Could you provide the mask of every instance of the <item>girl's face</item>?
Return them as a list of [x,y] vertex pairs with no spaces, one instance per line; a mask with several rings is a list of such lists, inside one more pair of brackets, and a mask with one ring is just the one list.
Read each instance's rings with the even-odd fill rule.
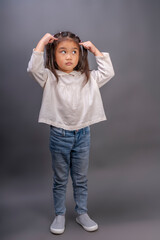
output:
[[72,72],[75,67],[77,66],[79,59],[79,46],[73,40],[69,39],[67,40],[65,40],[59,43],[57,47],[55,52],[55,56],[56,62],[60,70],[64,72],[68,73]]

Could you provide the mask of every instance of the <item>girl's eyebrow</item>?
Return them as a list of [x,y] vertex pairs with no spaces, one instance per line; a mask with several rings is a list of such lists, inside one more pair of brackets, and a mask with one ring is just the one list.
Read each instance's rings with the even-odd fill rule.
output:
[[[61,49],[66,49],[68,48],[62,47],[58,48]],[[74,49],[79,49],[77,47],[73,47],[75,48],[71,48]]]

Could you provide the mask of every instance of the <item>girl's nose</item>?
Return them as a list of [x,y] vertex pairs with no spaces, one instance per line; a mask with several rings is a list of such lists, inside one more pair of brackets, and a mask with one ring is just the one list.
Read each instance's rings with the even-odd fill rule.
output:
[[66,56],[67,59],[71,59],[71,54],[69,52]]

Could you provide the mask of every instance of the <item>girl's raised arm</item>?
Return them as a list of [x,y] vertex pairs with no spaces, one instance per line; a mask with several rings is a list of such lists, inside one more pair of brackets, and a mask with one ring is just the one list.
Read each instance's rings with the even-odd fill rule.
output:
[[56,38],[52,35],[50,33],[46,33],[41,39],[38,43],[35,49],[35,51],[40,52],[44,52],[45,45],[47,45],[49,43],[53,43],[54,40],[57,40],[57,38]]
[[91,41],[88,41],[79,43],[81,45],[85,48],[91,52],[96,56],[103,56],[103,55],[95,46]]
[[94,46],[92,42],[88,41],[86,42],[78,43],[88,50],[93,53],[96,58],[96,59],[98,66],[98,70],[94,70],[91,72],[91,76],[97,83],[99,88],[103,86],[106,83],[115,75],[112,63],[110,57],[109,53],[101,52]]
[[55,40],[57,40],[57,38],[54,38],[54,36],[48,33],[46,33],[38,43],[36,47],[37,48],[34,48],[29,62],[28,65],[27,72],[39,83],[41,87],[45,87],[44,86],[47,80],[48,76],[48,70],[44,65],[44,48],[48,43],[52,43]]

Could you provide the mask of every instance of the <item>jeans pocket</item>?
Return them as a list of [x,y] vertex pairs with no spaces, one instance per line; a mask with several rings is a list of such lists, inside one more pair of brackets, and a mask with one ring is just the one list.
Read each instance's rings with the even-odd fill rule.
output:
[[85,134],[88,135],[86,134],[90,135],[90,126],[87,126],[85,129]]
[[58,153],[62,153],[64,149],[65,140],[65,136],[63,134],[63,130],[64,129],[60,128],[54,126],[51,126],[50,129],[50,149],[51,153],[53,151]]
[[63,130],[64,129],[53,126],[50,126],[51,135],[52,134],[61,136],[62,134],[63,136]]

